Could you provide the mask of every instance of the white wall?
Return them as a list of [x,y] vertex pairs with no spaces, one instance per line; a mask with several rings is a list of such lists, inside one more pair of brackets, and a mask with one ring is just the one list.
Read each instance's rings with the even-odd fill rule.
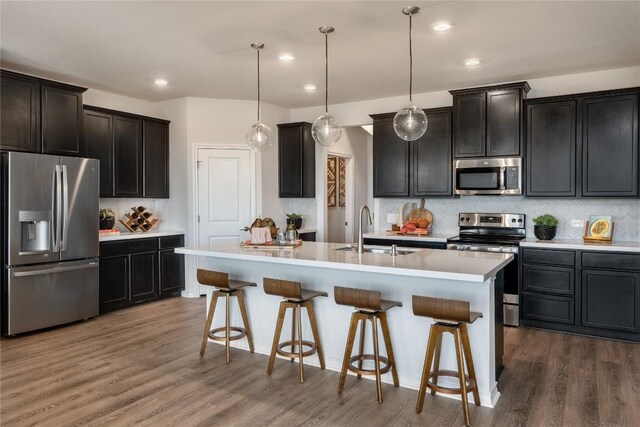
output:
[[139,99],[111,93],[89,88],[83,95],[83,103],[86,105],[97,106],[130,113],[171,120],[170,116],[162,115],[158,107],[158,103],[155,103]]
[[[527,97],[532,98],[628,87],[640,86],[640,67],[629,67],[618,69],[606,70],[576,74],[556,76],[527,80],[532,88]],[[337,119],[342,126],[348,126],[368,124],[372,122],[368,114],[393,112],[408,104],[408,94],[401,96],[330,105],[329,110]],[[413,94],[414,103],[423,108],[431,108],[452,106],[452,98],[448,90]],[[324,106],[306,108],[291,110],[291,121],[312,121],[324,112]],[[503,82],[494,82],[498,84]]]

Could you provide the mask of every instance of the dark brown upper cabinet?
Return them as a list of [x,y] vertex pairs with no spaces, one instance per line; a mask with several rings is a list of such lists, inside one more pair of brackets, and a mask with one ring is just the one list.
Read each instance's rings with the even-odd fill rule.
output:
[[169,124],[165,121],[156,121],[145,119],[143,122],[143,141],[144,146],[143,151],[143,171],[144,175],[143,184],[143,193],[144,197],[155,198],[169,198],[169,173],[170,169],[169,164]]
[[100,160],[100,197],[114,197],[114,184],[113,177],[114,165],[113,134],[113,115],[85,109],[84,112],[84,156]]
[[522,124],[522,115],[521,108],[522,102],[530,88],[527,82],[520,82],[501,85],[449,91],[453,96],[453,136],[454,158],[519,156],[523,155],[521,134]]
[[72,156],[81,156],[83,151],[82,138],[82,95],[86,88],[66,84],[2,70],[0,74],[1,86],[0,95],[2,107],[1,115],[2,127],[1,135],[2,149]]
[[295,122],[297,123],[278,124],[278,160],[279,198],[315,198],[315,142],[311,134],[311,124],[306,122]]
[[640,88],[631,88],[526,100],[524,105],[526,110],[526,197],[607,197],[622,198],[639,196],[640,173],[638,167],[639,159],[638,111]]
[[82,92],[45,85],[41,85],[41,100],[42,152],[48,154],[55,154],[73,156],[80,156],[82,152],[82,137],[81,133],[82,125]]
[[114,116],[114,185],[114,197],[141,197],[143,194],[142,154],[143,156],[142,131],[142,121],[138,119],[119,116]]
[[638,197],[638,93],[588,98],[584,99],[582,106],[582,196],[607,197]]
[[84,106],[84,156],[99,159],[101,171],[100,178],[100,197],[128,197],[169,198],[169,121],[153,118],[92,106]]
[[0,96],[1,100],[0,121],[1,141],[2,149],[19,151],[36,152],[40,151],[40,142],[39,131],[40,123],[39,116],[40,110],[39,106],[40,94],[38,82],[32,81],[27,81],[17,78],[8,77],[3,73],[1,77]]
[[534,99],[525,101],[526,119],[526,197],[576,197],[576,100],[556,100]]
[[428,128],[424,135],[416,141],[408,142],[403,140],[396,135],[393,126],[394,113],[371,115],[373,119],[373,183],[374,197],[405,197],[452,196],[452,107],[429,109],[424,110],[428,119]]

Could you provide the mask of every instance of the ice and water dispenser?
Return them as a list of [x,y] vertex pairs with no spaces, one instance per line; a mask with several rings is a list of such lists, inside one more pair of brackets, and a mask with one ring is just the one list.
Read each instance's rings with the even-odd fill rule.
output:
[[47,252],[51,251],[51,211],[19,211],[20,233],[21,245],[19,254],[24,255]]

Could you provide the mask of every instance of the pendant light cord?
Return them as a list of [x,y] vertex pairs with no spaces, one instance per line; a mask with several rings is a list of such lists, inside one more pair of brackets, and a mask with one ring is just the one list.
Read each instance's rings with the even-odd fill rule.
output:
[[329,34],[325,33],[325,113],[328,113],[328,35]]
[[260,107],[261,103],[260,96],[260,49],[256,49],[257,51],[257,92],[258,105],[257,110],[258,122],[260,122]]
[[412,14],[410,14],[409,17],[410,22],[409,29],[409,41],[410,63],[410,88],[409,92],[410,98],[410,104],[413,105],[412,98],[412,91],[413,69],[412,48]]

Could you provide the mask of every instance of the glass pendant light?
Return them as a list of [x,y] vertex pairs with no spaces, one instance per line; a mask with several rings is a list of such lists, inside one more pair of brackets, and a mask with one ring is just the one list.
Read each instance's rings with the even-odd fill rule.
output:
[[423,110],[413,105],[412,98],[413,59],[412,56],[412,15],[417,14],[420,9],[416,6],[410,6],[402,9],[402,13],[409,16],[409,42],[410,64],[410,78],[409,91],[410,105],[399,110],[396,114],[393,121],[394,132],[401,138],[406,141],[414,141],[423,136],[427,129],[428,123],[426,115]]
[[319,28],[319,30],[325,37],[325,113],[316,119],[313,124],[311,130],[314,140],[322,146],[329,146],[334,143],[335,143],[341,138],[342,130],[336,119],[328,113],[328,34],[333,32],[334,28],[330,26],[324,26]]
[[260,118],[261,103],[260,102],[260,50],[266,46],[262,43],[252,43],[251,47],[257,50],[257,84],[258,118],[257,122],[250,127],[246,134],[246,142],[252,150],[264,151],[272,145],[273,138],[273,134],[270,128],[266,124],[261,123]]

